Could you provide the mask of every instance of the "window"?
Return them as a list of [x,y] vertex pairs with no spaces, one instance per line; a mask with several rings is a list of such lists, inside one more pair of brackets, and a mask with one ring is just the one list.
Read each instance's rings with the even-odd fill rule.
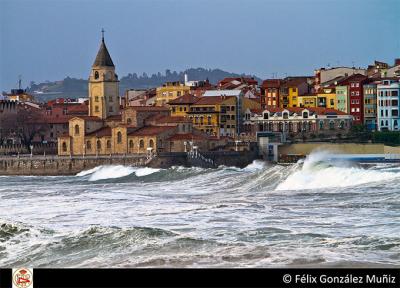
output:
[[109,96],[109,102],[113,102],[113,97],[111,96]]
[[344,129],[344,121],[340,121],[339,127],[340,129]]
[[94,78],[97,79],[99,78],[99,74],[98,71],[95,71]]
[[283,114],[283,119],[288,119],[288,113],[286,112],[284,113]]
[[398,93],[398,91],[392,91],[392,96],[399,96]]
[[92,146],[91,148],[91,142],[89,139],[86,143],[86,148],[89,150],[91,150]]
[[117,134],[117,143],[120,144],[122,143],[122,133],[119,131]]
[[268,113],[264,113],[263,116],[264,116],[263,119],[268,119]]
[[330,105],[333,106],[334,104],[334,99],[330,99]]
[[398,100],[392,100],[392,106],[398,106]]
[[324,122],[323,121],[319,121],[319,126],[320,130],[323,130],[324,126]]
[[132,119],[131,118],[127,118],[127,124],[131,125],[132,121]]
[[109,106],[109,112],[113,112],[113,107],[111,106]]
[[95,102],[99,102],[99,96],[95,96]]
[[330,130],[334,130],[334,121],[331,121],[330,120],[329,125]]
[[66,142],[63,142],[62,145],[62,151],[65,152],[67,151],[67,146]]
[[101,141],[99,140],[97,140],[97,150],[101,150]]
[[235,106],[231,106],[231,111],[235,111]]
[[99,112],[99,106],[95,106],[95,112]]
[[129,147],[130,149],[134,148],[134,144],[133,140],[130,140],[129,143]]
[[398,116],[399,114],[397,109],[393,110],[392,111],[392,116]]
[[139,143],[139,146],[141,149],[144,148],[144,141],[142,138]]
[[79,125],[75,125],[75,135],[79,135]]
[[303,118],[308,118],[308,112],[303,112]]
[[108,139],[106,145],[109,150],[111,147],[111,141],[109,140]]
[[150,139],[149,143],[149,147],[154,148],[154,143],[153,139]]

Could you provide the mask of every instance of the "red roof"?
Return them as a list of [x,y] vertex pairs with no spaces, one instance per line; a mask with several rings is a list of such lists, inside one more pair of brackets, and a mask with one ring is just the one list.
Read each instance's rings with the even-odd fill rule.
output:
[[168,102],[168,104],[176,105],[183,104],[192,104],[196,102],[199,98],[193,95],[189,94],[186,94],[182,96]]
[[197,105],[214,105],[222,102],[228,99],[233,98],[237,98],[234,96],[204,96],[206,97],[202,97],[194,104]]
[[177,126],[146,126],[130,133],[127,133],[131,136],[152,136],[157,135],[166,131],[177,128],[175,127]]
[[109,127],[105,127],[101,128],[95,131],[88,133],[86,133],[86,136],[90,136],[95,135],[97,137],[111,136],[111,128]]
[[263,81],[262,86],[264,88],[279,88],[282,82],[282,80],[280,79],[267,79]]
[[225,85],[227,83],[234,81],[238,81],[242,83],[245,83],[251,85],[258,85],[258,81],[252,78],[246,77],[228,77],[223,79],[217,84],[220,86]]
[[84,119],[86,121],[101,122],[102,122],[104,121],[100,118],[96,116],[74,116],[82,119]]

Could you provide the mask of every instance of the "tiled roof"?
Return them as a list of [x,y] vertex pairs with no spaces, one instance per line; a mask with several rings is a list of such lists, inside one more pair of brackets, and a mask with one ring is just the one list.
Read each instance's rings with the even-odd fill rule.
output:
[[280,79],[267,79],[263,81],[262,86],[264,88],[279,88],[282,82],[282,80]]
[[163,132],[176,128],[176,126],[146,126],[130,133],[127,134],[130,136],[152,136],[157,135]]
[[235,98],[235,96],[209,96],[205,97],[201,97],[194,105],[214,105],[222,102],[228,99]]
[[74,116],[70,119],[74,118],[78,118],[83,119],[86,121],[100,122],[104,122],[103,121],[101,118],[94,116],[86,116],[88,115],[83,116],[79,115],[80,116]]
[[189,94],[186,94],[182,96],[168,102],[168,104],[176,105],[183,104],[192,104],[196,102],[199,98],[193,95]]
[[111,136],[111,128],[109,127],[103,127],[95,131],[88,133],[86,133],[86,136],[91,136],[95,135],[97,137]]

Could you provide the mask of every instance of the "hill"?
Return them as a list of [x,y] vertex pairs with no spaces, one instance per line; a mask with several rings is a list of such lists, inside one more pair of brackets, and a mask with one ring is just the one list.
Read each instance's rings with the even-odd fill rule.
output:
[[[130,73],[126,76],[120,77],[120,94],[123,95],[127,89],[146,89],[161,86],[164,82],[179,81],[183,82],[185,72],[188,76],[189,80],[204,80],[208,78],[210,82],[214,84],[226,77],[239,77],[244,76],[249,77],[253,77],[260,83],[261,79],[253,75],[249,75],[233,73],[217,69],[192,68],[179,72],[167,70],[166,69],[165,74],[159,72],[150,76],[145,73],[139,76],[135,73]],[[86,79],[79,79],[67,77],[64,80],[51,82],[49,81],[37,84],[32,81],[30,85],[27,89],[29,93],[33,93],[37,99],[46,100],[61,97],[77,98],[82,97],[87,97],[88,89],[88,84]]]

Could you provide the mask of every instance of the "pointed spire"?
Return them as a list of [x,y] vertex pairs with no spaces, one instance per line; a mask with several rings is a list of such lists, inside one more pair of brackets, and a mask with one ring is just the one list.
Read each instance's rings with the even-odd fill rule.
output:
[[101,30],[102,34],[102,41],[93,66],[105,66],[114,67],[114,65],[110,55],[107,48],[105,44],[104,37],[104,29]]

